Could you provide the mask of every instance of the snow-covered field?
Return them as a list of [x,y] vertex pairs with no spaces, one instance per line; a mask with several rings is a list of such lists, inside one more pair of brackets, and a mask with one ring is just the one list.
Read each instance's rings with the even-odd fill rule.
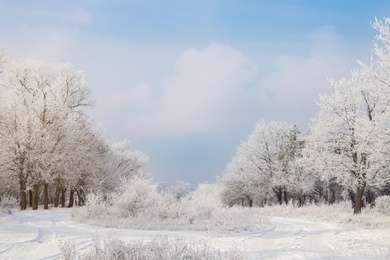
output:
[[11,215],[7,214],[0,215],[0,259],[61,259],[60,245],[62,241],[72,240],[76,244],[78,252],[84,252],[92,248],[94,239],[98,238],[103,239],[110,236],[127,242],[137,240],[149,240],[155,237],[182,238],[197,241],[203,241],[209,246],[224,251],[235,247],[245,252],[248,259],[390,259],[390,228],[372,229],[360,228],[352,226],[343,227],[338,224],[289,218],[269,217],[269,226],[265,229],[248,232],[234,233],[226,233],[191,231],[150,231],[126,229],[109,229],[78,223],[72,220],[72,211],[68,209],[53,209],[46,211],[41,210],[35,211],[16,212]]

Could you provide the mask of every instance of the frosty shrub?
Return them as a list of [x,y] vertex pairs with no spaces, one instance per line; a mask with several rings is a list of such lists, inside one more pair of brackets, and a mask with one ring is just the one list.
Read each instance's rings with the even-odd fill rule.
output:
[[171,193],[158,194],[156,187],[150,180],[140,179],[131,179],[123,184],[116,192],[103,197],[97,194],[92,194],[88,195],[86,206],[75,209],[73,213],[76,220],[100,226],[155,230],[167,229],[174,230],[186,229],[191,230],[198,230],[226,232],[235,232],[259,229],[264,228],[267,224],[267,219],[259,215],[255,209],[246,209],[237,207],[229,208],[223,207],[220,197],[221,187],[217,184],[200,184],[198,188],[187,196],[178,198]]
[[176,181],[174,185],[170,185],[165,188],[162,193],[162,194],[167,195],[178,201],[183,199],[188,196],[188,195],[190,191],[190,187],[191,185],[182,181]]
[[223,259],[226,260],[233,260],[246,259],[246,253],[235,244],[233,244],[233,246],[228,250],[224,253],[224,255]]
[[84,207],[76,208],[72,215],[76,218],[75,219],[80,221],[84,221],[92,219],[103,219],[106,214],[107,216],[107,207],[109,203],[109,202],[108,198],[104,198],[101,193],[89,193],[86,197],[86,202]]
[[151,215],[159,199],[159,196],[156,189],[156,185],[150,182],[150,180],[138,178],[133,178],[135,179],[126,180],[118,191],[107,194],[103,197],[101,193],[91,193],[87,195],[86,206],[75,209],[73,213],[75,219],[84,222],[92,222],[97,224],[100,222],[107,226],[111,226],[115,223],[120,224],[116,221],[119,219],[126,219],[135,218],[141,214],[144,218],[145,214]]
[[381,196],[377,198],[376,197],[375,203],[375,207],[377,212],[385,214],[390,214],[390,196]]
[[195,260],[212,259],[228,259],[233,260],[245,259],[245,254],[235,247],[224,254],[219,250],[211,247],[202,241],[193,241],[186,239],[170,239],[166,237],[157,237],[148,242],[139,240],[128,243],[122,241],[108,236],[103,242],[98,239],[94,241],[94,245],[92,249],[84,254],[80,255],[79,259],[88,260],[124,259],[149,260],[153,260],[190,259]]
[[197,188],[191,195],[187,205],[189,217],[193,219],[211,219],[212,213],[221,208],[222,208],[221,193],[221,186],[217,184],[211,184],[203,183],[205,184],[200,184]]
[[88,260],[92,260],[115,259],[134,259],[131,258],[126,245],[123,241],[110,236],[103,241],[101,241],[97,236],[93,241],[93,248],[88,251],[80,256],[79,259]]
[[150,180],[147,179],[137,178],[125,180],[125,182],[118,193],[114,194],[112,198],[114,207],[117,213],[123,217],[133,217],[137,216],[140,212],[149,211],[153,211],[156,206],[159,199],[159,195],[157,191],[157,185],[153,184]]
[[185,205],[187,203],[187,199],[176,199],[176,197],[171,194],[167,193],[169,194],[163,194],[160,199],[158,206],[155,210],[156,216],[157,217],[162,220],[169,219],[178,219],[183,218],[186,216],[186,212]]
[[155,210],[156,215],[162,220],[169,219],[177,219],[184,218],[186,214],[186,209],[185,205],[187,204],[188,200],[188,195],[190,192],[190,184],[186,183],[182,181],[178,181],[173,185],[167,186],[160,190],[161,197]]
[[200,184],[196,190],[191,195],[185,205],[186,209],[186,213],[191,229],[202,230],[212,230],[222,232],[236,232],[245,231],[263,228],[267,225],[267,219],[258,214],[258,209],[237,207],[227,208],[222,205],[221,195],[222,187],[218,184]]
[[0,207],[1,211],[5,213],[10,214],[12,213],[12,209],[16,207],[17,207],[18,203],[17,199],[13,196],[9,195],[8,196],[4,196],[0,198]]
[[73,241],[69,240],[64,240],[60,241],[59,245],[61,253],[61,259],[66,260],[73,260],[77,258],[77,250],[76,245]]

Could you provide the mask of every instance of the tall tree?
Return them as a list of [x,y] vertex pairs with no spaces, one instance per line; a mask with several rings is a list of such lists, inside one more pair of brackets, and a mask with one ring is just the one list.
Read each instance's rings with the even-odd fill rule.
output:
[[389,179],[388,170],[389,165],[390,121],[390,57],[389,53],[390,47],[390,35],[389,20],[385,18],[384,22],[376,20],[373,25],[379,32],[376,38],[379,42],[375,43],[374,50],[375,56],[369,65],[359,62],[360,67],[352,72],[351,77],[331,82],[335,93],[320,96],[319,105],[320,109],[311,126],[307,146],[316,162],[317,170],[322,178],[326,180],[336,177],[339,183],[355,187],[354,215],[361,213],[364,192],[367,185],[374,186],[379,186],[383,184]]
[[0,141],[3,147],[2,151],[2,168],[15,173],[19,180],[21,196],[21,209],[26,209],[26,191],[31,189],[33,210],[37,208],[37,197],[39,188],[43,185],[45,190],[45,208],[47,208],[47,192],[48,184],[53,182],[53,174],[61,161],[66,160],[62,152],[72,134],[68,127],[73,125],[74,115],[81,116],[83,107],[90,104],[87,98],[88,94],[83,75],[79,72],[75,71],[71,66],[63,64],[51,64],[39,61],[28,60],[24,62],[11,62],[5,67],[2,85],[5,89],[0,106],[3,112],[0,123]]
[[389,102],[390,89],[386,89],[375,79],[370,80],[366,79],[366,74],[363,69],[354,72],[350,79],[344,79],[333,83],[334,91],[333,95],[324,95],[319,99],[320,110],[315,119],[308,140],[308,147],[313,153],[318,167],[318,171],[326,181],[336,176],[339,183],[346,185],[354,185],[356,189],[356,196],[354,208],[354,214],[360,214],[362,205],[362,199],[367,182],[374,185],[385,176],[388,160],[383,157],[387,152],[390,132],[385,122],[390,123]]
[[112,165],[114,169],[118,172],[118,177],[127,179],[137,177],[140,178],[148,178],[147,171],[147,166],[149,159],[146,154],[132,149],[129,142],[127,140],[123,140],[123,141],[115,143],[110,145],[110,153]]
[[283,122],[271,121],[272,122],[259,121],[256,125],[253,131],[249,136],[247,140],[238,147],[235,155],[227,167],[224,175],[221,180],[224,188],[225,197],[229,197],[232,199],[243,199],[249,201],[249,206],[255,196],[269,197],[266,195],[273,192],[276,196],[279,203],[283,203],[283,195],[286,200],[286,192],[287,176],[292,173],[291,168],[291,164],[301,151],[301,145],[296,127]]

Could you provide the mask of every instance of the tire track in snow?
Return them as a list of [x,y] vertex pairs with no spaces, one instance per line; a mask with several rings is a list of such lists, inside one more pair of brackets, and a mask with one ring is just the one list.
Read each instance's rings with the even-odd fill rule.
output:
[[1,228],[0,232],[8,233],[12,232],[12,226],[14,226],[15,237],[22,237],[19,239],[13,239],[12,235],[8,235],[4,243],[0,237],[0,259],[41,259],[41,255],[50,248],[49,252],[54,250],[56,253],[48,255],[49,259],[58,259],[59,255],[57,233],[63,233],[66,237],[70,229],[66,224],[66,220],[70,220],[71,216],[70,211],[57,210],[51,212],[47,211],[33,211],[17,212],[13,215],[8,216],[6,225],[11,228]]
[[99,237],[104,239],[108,234],[124,241],[129,241],[138,239],[149,240],[157,236],[166,236],[170,238],[186,238],[205,241],[209,245],[224,250],[229,250],[234,244],[248,253],[248,259],[369,259],[377,258],[382,259],[389,258],[390,252],[378,252],[386,243],[390,244],[390,235],[383,232],[379,234],[372,231],[353,229],[344,229],[330,223],[314,222],[295,219],[281,218],[270,218],[270,225],[264,229],[238,233],[226,233],[186,231],[163,231],[120,229],[108,229],[75,222],[71,220],[71,211],[67,209],[54,209],[47,211],[35,211],[19,212],[1,219],[0,232],[0,259],[58,259],[60,254],[59,241],[65,239],[72,239],[75,243],[78,250],[84,251],[91,248],[94,238]]

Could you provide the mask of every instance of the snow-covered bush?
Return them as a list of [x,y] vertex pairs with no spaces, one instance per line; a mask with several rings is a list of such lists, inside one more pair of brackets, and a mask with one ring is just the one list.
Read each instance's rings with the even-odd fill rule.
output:
[[186,205],[188,202],[188,196],[190,192],[190,184],[182,181],[178,181],[172,185],[166,185],[160,188],[160,199],[158,203],[158,207],[155,208],[155,212],[158,217],[162,220],[169,219],[169,218],[174,219],[184,218],[186,214]]
[[390,196],[381,196],[377,198],[376,197],[375,203],[375,207],[377,212],[385,214],[390,214]]
[[156,216],[162,220],[169,219],[177,219],[185,217],[187,212],[186,211],[185,204],[189,201],[186,199],[182,199],[178,200],[173,196],[170,194],[166,194],[162,195],[159,201],[158,205],[155,209],[155,212]]
[[256,210],[245,209],[237,207],[229,208],[225,208],[222,204],[220,196],[221,186],[217,184],[200,184],[196,190],[188,195],[179,199],[170,193],[159,194],[156,189],[156,185],[149,180],[143,179],[132,179],[122,185],[117,192],[109,194],[104,197],[97,195],[88,195],[86,206],[75,209],[73,214],[76,220],[91,224],[109,227],[128,227],[138,229],[173,229],[210,230],[222,232],[233,232],[257,229],[265,227],[267,223],[267,219],[258,215]]
[[110,236],[106,238],[106,239],[102,241],[97,237],[93,240],[93,248],[78,257],[83,260],[93,260],[116,259],[138,259],[131,256],[128,251],[126,244],[122,241]]
[[266,218],[258,215],[258,208],[256,209],[237,207],[225,208],[221,199],[222,186],[219,184],[209,184],[205,183],[199,185],[197,189],[191,194],[185,205],[188,220],[192,229],[203,230],[212,230],[222,232],[234,232],[245,231],[263,228],[267,225],[268,222]]
[[246,255],[238,247],[234,247],[224,252],[208,245],[202,241],[195,241],[187,239],[170,239],[166,237],[157,237],[148,242],[139,240],[128,243],[112,237],[108,237],[102,241],[98,238],[94,240],[93,247],[85,253],[77,255],[75,246],[72,242],[66,241],[60,244],[62,259],[72,259],[91,260],[122,259],[146,260],[155,259],[162,260],[181,259],[204,260],[202,259],[218,260],[225,259],[234,260],[245,259]]
[[92,219],[104,219],[104,215],[105,216],[108,214],[107,207],[110,203],[108,197],[104,198],[104,196],[100,193],[90,193],[86,195],[86,199],[85,206],[81,207],[78,208],[74,210],[73,215],[74,216],[76,220],[82,221],[86,221]]
[[119,192],[113,195],[112,200],[113,205],[117,213],[124,217],[133,217],[137,216],[140,212],[149,211],[153,211],[157,205],[160,196],[157,191],[157,185],[152,183],[150,180],[141,178],[134,178],[125,181],[121,188]]
[[187,197],[188,193],[189,195],[191,185],[190,184],[183,181],[176,181],[175,184],[166,186],[162,191],[163,196],[164,195],[173,197],[173,199],[177,200],[181,200]]
[[72,260],[77,259],[77,251],[76,244],[73,242],[75,241],[67,240],[61,240],[59,244],[59,245],[61,252],[61,259],[66,260]]
[[157,191],[156,185],[147,179],[135,178],[134,179],[124,180],[121,186],[114,192],[109,193],[103,196],[101,193],[91,193],[87,195],[86,205],[84,207],[76,208],[73,212],[74,218],[79,221],[106,226],[131,226],[135,228],[142,228],[142,226],[148,223],[155,213],[160,197]]
[[210,219],[213,212],[218,210],[218,209],[222,208],[221,193],[222,190],[220,184],[211,184],[203,183],[198,186],[196,190],[192,193],[189,200],[187,204],[187,209],[190,218],[195,219],[199,218],[204,219]]
[[8,196],[4,196],[0,198],[0,207],[1,211],[5,213],[10,214],[12,213],[12,209],[16,207],[17,207],[18,203],[17,199],[13,196],[9,195]]
[[233,246],[228,250],[224,253],[223,258],[225,260],[233,260],[246,259],[246,253],[240,248],[235,244],[233,244]]

